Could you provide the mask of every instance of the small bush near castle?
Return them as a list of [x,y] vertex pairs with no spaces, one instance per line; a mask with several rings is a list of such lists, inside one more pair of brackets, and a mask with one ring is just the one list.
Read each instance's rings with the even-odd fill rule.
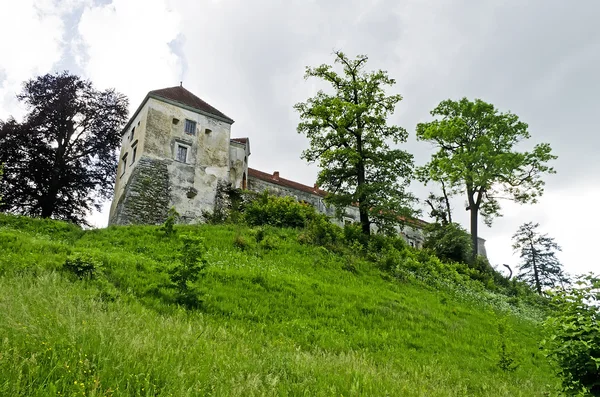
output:
[[272,196],[265,192],[252,202],[245,207],[244,217],[245,221],[251,226],[256,226],[269,225],[279,227],[285,227],[300,228],[305,226],[307,221],[317,218],[317,213],[315,209],[312,205],[298,202],[292,197],[282,197]]
[[209,262],[205,259],[207,249],[203,239],[199,237],[191,235],[183,235],[179,238],[184,242],[179,256],[179,263],[171,269],[169,271],[171,283],[171,287],[176,290],[176,302],[188,308],[196,308],[202,305],[201,292],[195,284],[202,275]]
[[459,225],[455,223],[451,223],[444,225],[437,223],[433,223],[426,226],[425,230],[426,236],[423,246],[433,250],[437,257],[446,262],[454,262],[467,263],[471,260],[472,254],[472,244],[470,234]]

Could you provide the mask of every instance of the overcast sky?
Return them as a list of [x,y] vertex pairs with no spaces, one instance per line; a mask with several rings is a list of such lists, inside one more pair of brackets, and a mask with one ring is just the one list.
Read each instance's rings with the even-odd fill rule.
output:
[[[114,88],[130,97],[132,113],[149,90],[178,85],[181,80],[184,86],[235,120],[231,136],[251,138],[250,166],[266,172],[280,171],[282,177],[313,185],[318,169],[300,159],[300,152],[309,145],[307,139],[295,131],[299,118],[291,106],[315,94],[316,82],[303,80],[305,67],[333,62],[332,52],[339,49],[351,56],[368,54],[367,69],[384,69],[398,82],[389,93],[400,93],[404,98],[390,122],[405,127],[411,134],[405,148],[414,154],[417,165],[425,164],[432,152],[429,144],[414,140],[416,123],[430,120],[429,112],[443,99],[480,98],[517,115],[530,126],[531,144],[549,142],[560,159],[554,162],[557,174],[547,178],[546,192],[538,204],[521,206],[505,203],[502,216],[490,228],[480,225],[480,235],[485,239],[489,258],[494,265],[516,265],[519,259],[511,253],[511,236],[522,222],[535,221],[564,248],[559,256],[570,273],[597,271],[596,247],[600,217],[595,204],[600,196],[600,138],[597,119],[600,87],[600,0],[528,0],[82,0],[0,0],[0,120],[12,115],[19,119],[24,111],[14,99],[24,80],[49,72],[67,70],[92,80],[98,88]],[[456,220],[468,227],[468,216],[461,197],[454,202]],[[105,226],[108,218],[107,210],[92,217],[96,226]],[[429,189],[414,182],[413,190],[421,199],[426,197]]]

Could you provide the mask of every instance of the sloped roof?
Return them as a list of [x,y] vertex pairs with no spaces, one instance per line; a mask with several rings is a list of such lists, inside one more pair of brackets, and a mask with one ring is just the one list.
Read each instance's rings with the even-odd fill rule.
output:
[[248,140],[249,139],[245,137],[243,138],[232,138],[229,140],[242,144],[246,144]]
[[255,178],[275,184],[282,186],[287,187],[324,197],[326,196],[327,192],[324,191],[315,186],[312,187],[293,181],[279,177],[278,172],[271,174],[266,173],[252,168],[248,168],[248,175]]
[[207,113],[231,124],[235,121],[212,106],[181,86],[172,87],[149,91],[148,96],[158,97],[187,106],[202,113]]

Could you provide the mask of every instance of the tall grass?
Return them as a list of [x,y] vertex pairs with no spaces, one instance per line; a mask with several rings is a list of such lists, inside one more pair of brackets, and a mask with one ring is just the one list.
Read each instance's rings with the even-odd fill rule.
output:
[[[206,395],[415,396],[541,396],[555,389],[557,382],[538,350],[539,327],[531,317],[504,311],[494,300],[480,305],[448,288],[424,288],[421,282],[392,280],[370,263],[357,257],[337,255],[321,247],[299,244],[297,232],[289,229],[268,229],[269,243],[257,242],[255,230],[236,226],[175,227],[178,233],[193,233],[206,239],[209,270],[199,282],[205,300],[201,310],[185,310],[174,304],[175,299],[168,287],[168,270],[177,262],[178,238],[164,236],[157,227],[118,227],[88,231],[0,215],[0,396],[202,396]],[[96,280],[77,280],[60,269],[68,256],[75,253],[86,253],[101,263],[101,274]],[[504,341],[518,366],[515,371],[504,371],[498,364],[501,352],[500,323],[509,325]],[[463,295],[477,295],[481,292],[468,290]]]

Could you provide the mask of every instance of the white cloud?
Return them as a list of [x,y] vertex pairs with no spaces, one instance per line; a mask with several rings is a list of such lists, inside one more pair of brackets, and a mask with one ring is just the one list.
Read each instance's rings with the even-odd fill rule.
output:
[[562,250],[557,256],[562,263],[566,271],[572,274],[578,274],[597,270],[598,266],[595,256],[591,254],[597,243],[597,230],[600,223],[600,213],[595,210],[594,203],[600,195],[600,181],[590,181],[588,185],[572,185],[546,192],[536,205],[519,205],[512,203],[503,205],[503,217],[496,220],[491,229],[484,227],[480,228],[480,235],[485,238],[487,233],[486,248],[489,256],[495,265],[509,264],[515,272],[520,259],[517,254],[512,254],[512,244],[511,237],[516,231],[519,225],[530,221],[540,223],[540,231],[553,237]]
[[58,6],[55,1],[47,0],[0,1],[0,53],[3,54],[0,60],[0,120],[12,115],[18,119],[24,114],[24,110],[16,100],[15,95],[21,91],[21,86],[24,81],[41,74],[49,73],[52,68],[61,58],[63,46],[64,23],[62,17],[66,9]]
[[73,44],[73,49],[78,52],[76,59],[84,71],[85,76],[93,81],[98,88],[114,88],[128,96],[133,110],[137,107],[147,92],[153,89],[177,85],[179,81],[181,66],[180,60],[171,50],[169,43],[177,38],[179,31],[180,16],[162,0],[115,0],[109,4],[86,7],[81,17],[78,27],[79,36]]

